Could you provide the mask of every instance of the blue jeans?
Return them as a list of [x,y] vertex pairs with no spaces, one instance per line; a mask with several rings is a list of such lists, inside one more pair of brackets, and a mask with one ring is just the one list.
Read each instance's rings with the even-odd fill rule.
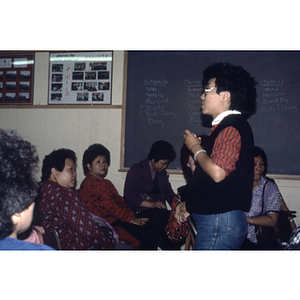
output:
[[218,214],[209,215],[197,214],[193,214],[195,224],[197,231],[197,235],[195,241],[194,250],[236,250],[240,248],[246,236],[247,227],[247,223],[245,213],[241,210],[235,210],[229,212]]

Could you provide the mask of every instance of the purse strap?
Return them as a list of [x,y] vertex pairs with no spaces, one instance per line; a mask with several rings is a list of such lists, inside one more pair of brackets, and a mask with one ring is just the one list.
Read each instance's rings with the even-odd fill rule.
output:
[[262,197],[262,209],[261,216],[264,215],[264,204],[265,200],[264,202],[264,197],[266,185],[268,183],[268,179],[264,184],[263,188]]
[[[284,211],[282,210],[278,211],[272,210],[270,210],[265,213],[268,214],[270,212],[278,213],[283,215],[287,215],[286,216],[295,218],[296,216],[296,211]],[[268,180],[267,180],[264,185],[262,195],[262,211],[261,215],[265,215],[263,214],[264,208],[264,194],[266,186],[266,184],[270,181]]]

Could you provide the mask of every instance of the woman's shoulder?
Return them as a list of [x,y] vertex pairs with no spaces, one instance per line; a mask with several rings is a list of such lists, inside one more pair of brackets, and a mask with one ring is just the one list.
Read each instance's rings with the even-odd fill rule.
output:
[[100,182],[100,185],[104,186],[102,187],[105,188],[115,188],[114,184],[108,179],[104,179],[106,178],[102,179]]
[[137,163],[133,164],[130,168],[128,172],[141,172],[147,169],[147,168],[151,168],[149,166],[148,160],[149,161],[147,157],[146,159],[144,159]]
[[272,190],[278,190],[278,187],[274,180],[269,178],[264,177],[263,180],[264,178],[264,183],[267,189]]
[[52,196],[52,193],[66,194],[71,195],[75,195],[79,192],[75,189],[67,188],[62,186],[54,181],[47,180],[39,183],[40,185],[41,192],[47,192],[47,194]]

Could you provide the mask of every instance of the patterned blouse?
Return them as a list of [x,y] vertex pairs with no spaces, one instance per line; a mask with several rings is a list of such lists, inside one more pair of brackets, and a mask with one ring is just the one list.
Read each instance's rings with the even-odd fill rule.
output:
[[40,192],[37,204],[39,209],[40,219],[39,225],[43,227],[47,233],[47,229],[54,228],[58,231],[61,241],[64,250],[76,250],[87,249],[93,246],[99,249],[112,249],[113,243],[101,229],[92,219],[87,210],[84,202],[80,194],[74,189],[69,189],[62,186],[55,182],[47,180],[47,181],[39,183],[40,187]]
[[87,175],[81,184],[79,191],[82,197],[85,202],[86,207],[88,211],[97,215],[101,217],[111,224],[117,221],[126,222],[130,222],[135,213],[131,211],[129,207],[126,203],[123,197],[119,195],[115,187],[112,182],[106,179],[101,180],[89,173]]
[[[265,187],[264,198],[265,199],[264,206],[264,213],[270,210],[280,211],[280,203],[281,195],[277,186],[277,185],[270,181],[269,180]],[[259,185],[252,191],[252,200],[251,207],[248,213],[245,215],[249,217],[254,217],[262,215],[262,196],[264,185],[268,179],[262,176],[259,181]],[[255,226],[247,223],[247,237],[251,242],[256,243],[258,242],[256,237],[255,230]]]

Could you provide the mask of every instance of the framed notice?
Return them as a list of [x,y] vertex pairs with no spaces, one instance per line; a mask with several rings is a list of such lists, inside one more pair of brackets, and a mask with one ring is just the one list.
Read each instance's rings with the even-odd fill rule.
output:
[[48,104],[111,104],[111,97],[112,59],[112,51],[104,51],[102,52],[74,52],[50,53],[50,60],[49,93]]
[[34,59],[34,53],[8,53],[0,52],[0,104],[8,105],[15,104],[33,104],[33,93]]

